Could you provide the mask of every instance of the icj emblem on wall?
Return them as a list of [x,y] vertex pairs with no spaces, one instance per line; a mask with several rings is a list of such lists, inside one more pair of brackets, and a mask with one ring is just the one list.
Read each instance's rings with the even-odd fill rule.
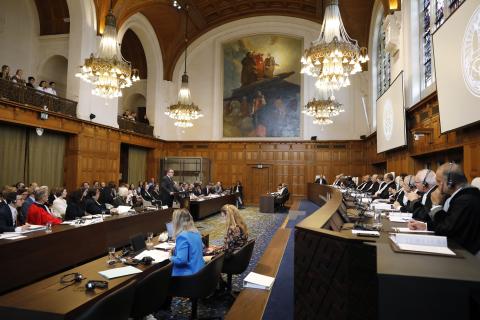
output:
[[383,129],[385,138],[388,142],[391,139],[393,131],[393,123],[394,119],[393,118],[393,109],[392,104],[390,100],[387,100],[383,110]]
[[462,46],[461,56],[462,70],[464,80],[469,91],[476,97],[480,97],[480,7],[477,7],[470,19],[465,31]]

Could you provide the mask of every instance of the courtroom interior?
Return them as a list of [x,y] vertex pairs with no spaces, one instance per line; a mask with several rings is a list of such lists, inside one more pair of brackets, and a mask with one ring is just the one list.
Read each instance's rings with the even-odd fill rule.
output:
[[480,319],[480,0],[0,0],[0,320],[100,320],[225,319],[232,320],[389,319]]

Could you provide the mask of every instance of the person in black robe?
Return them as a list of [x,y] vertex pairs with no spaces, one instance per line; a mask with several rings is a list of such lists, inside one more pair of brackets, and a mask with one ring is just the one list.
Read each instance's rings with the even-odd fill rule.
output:
[[480,254],[480,190],[467,184],[467,180],[463,172],[458,164],[448,163],[439,167],[436,173],[438,188],[432,195],[432,209],[429,213],[426,223],[415,220],[409,221],[409,228],[413,230],[423,230],[427,229],[435,232],[436,235],[445,236],[459,244],[473,254]]
[[67,202],[67,206],[65,214],[65,220],[74,220],[82,217],[86,214],[85,213],[84,209],[80,206],[81,196],[82,198],[83,191],[79,190],[75,190],[75,191],[69,193],[68,195]]

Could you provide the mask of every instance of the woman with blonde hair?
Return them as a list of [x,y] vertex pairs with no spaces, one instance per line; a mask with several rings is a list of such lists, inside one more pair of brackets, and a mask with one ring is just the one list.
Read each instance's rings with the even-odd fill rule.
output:
[[248,239],[248,230],[246,225],[241,216],[239,211],[236,206],[230,204],[226,204],[221,208],[221,212],[222,216],[226,219],[226,234],[223,247],[222,248],[225,253],[226,257],[227,257],[242,247],[247,243]]
[[192,216],[187,209],[178,209],[173,212],[172,220],[173,228],[173,233],[175,240],[175,248],[170,259],[173,264],[172,276],[185,276],[194,274],[204,267],[203,252],[203,245],[200,233],[195,227]]

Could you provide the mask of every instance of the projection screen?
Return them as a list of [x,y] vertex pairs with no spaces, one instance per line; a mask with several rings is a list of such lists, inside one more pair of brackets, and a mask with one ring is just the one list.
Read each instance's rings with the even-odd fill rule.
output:
[[401,72],[384,94],[377,100],[377,107],[376,111],[377,123],[377,153],[379,153],[407,145],[406,144],[406,125],[405,118],[404,97],[403,76],[403,72]]
[[446,132],[480,121],[480,0],[470,0],[463,3],[460,8],[433,34],[433,44],[437,90],[439,105],[441,132]]

